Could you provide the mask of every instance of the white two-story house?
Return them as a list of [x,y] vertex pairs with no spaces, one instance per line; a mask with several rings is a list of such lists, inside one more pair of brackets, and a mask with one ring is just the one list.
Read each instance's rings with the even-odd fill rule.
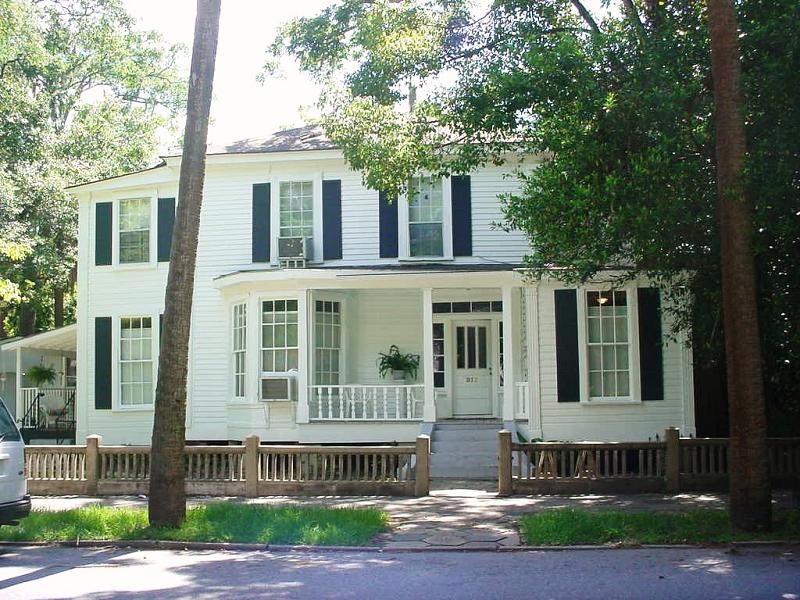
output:
[[[465,176],[436,179],[422,175],[411,180],[412,197],[393,200],[366,187],[332,144],[316,128],[302,128],[209,150],[199,240],[191,333],[186,439],[193,441],[241,441],[252,432],[271,442],[356,443],[408,442],[453,418],[515,428],[523,437],[559,440],[647,440],[672,425],[693,434],[693,396],[690,350],[667,335],[670,326],[658,292],[644,282],[613,290],[603,280],[577,289],[553,278],[531,283],[520,269],[528,247],[524,235],[495,227],[503,219],[499,194],[516,190],[517,182],[501,167],[487,167]],[[161,327],[181,157],[168,156],[155,168],[70,188],[79,201],[77,438],[96,432],[108,443],[146,444],[150,443],[160,338],[170,333]],[[392,345],[421,358],[417,377],[398,380],[379,376],[378,356]]]

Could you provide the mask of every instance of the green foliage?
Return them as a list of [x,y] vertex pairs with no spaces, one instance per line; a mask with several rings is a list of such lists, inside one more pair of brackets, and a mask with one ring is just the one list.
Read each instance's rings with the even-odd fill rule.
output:
[[[375,1],[339,0],[317,17],[295,20],[283,29],[270,54],[295,56],[301,68],[328,84],[320,102],[326,131],[371,188],[403,193],[410,176],[422,171],[438,174],[462,173],[488,163],[503,164],[521,182],[521,193],[504,196],[505,227],[526,233],[531,247],[526,263],[532,278],[554,273],[567,282],[581,282],[602,274],[613,286],[644,275],[664,290],[677,332],[691,329],[695,360],[701,365],[720,364],[723,350],[712,111],[713,95],[704,1],[610,3],[604,18],[578,14],[571,0],[498,0],[482,10],[468,0]],[[800,67],[800,37],[785,35],[800,18],[800,5],[791,0],[742,0],[736,3],[740,16],[748,144],[748,188],[754,204],[766,391],[772,407],[800,415],[800,306],[800,270],[794,268],[800,246],[800,111],[791,85]],[[419,89],[420,100],[410,110],[401,104],[412,87]],[[409,48],[394,60],[387,59],[393,48]]]
[[0,199],[0,227],[4,240],[24,245],[30,252],[14,260],[0,256],[0,290],[6,290],[0,302],[0,317],[13,324],[23,304],[36,312],[39,330],[52,325],[52,300],[55,289],[66,290],[69,303],[73,285],[77,227],[76,201],[64,190],[68,186],[142,168],[153,160],[159,131],[171,124],[185,102],[186,82],[179,74],[177,64],[183,53],[182,47],[166,45],[155,32],[139,31],[119,0],[44,0],[34,3],[17,0],[0,0]]
[[366,508],[335,508],[293,505],[276,506],[222,502],[190,507],[184,524],[178,529],[149,528],[146,509],[95,505],[64,511],[34,511],[16,527],[0,527],[0,539],[22,541],[123,540],[142,539],[218,542],[251,542],[285,544],[342,545],[368,545],[375,535],[388,529],[388,515],[376,509]]
[[[563,508],[540,511],[523,516],[520,521],[520,530],[524,544],[537,545],[621,544],[627,545],[650,544],[702,544],[765,539],[765,534],[733,533],[727,510],[709,509],[699,509],[676,512],[638,512],[601,509],[597,510]],[[800,510],[795,509],[776,510],[772,531],[766,534],[766,539],[774,540],[788,539],[793,540],[800,538]]]
[[39,365],[34,365],[27,370],[26,375],[31,384],[36,387],[40,387],[44,384],[52,384],[56,378],[56,370],[41,364]]
[[387,374],[393,371],[402,371],[407,373],[412,379],[416,379],[420,361],[420,356],[408,353],[402,355],[397,345],[391,345],[389,349],[388,353],[379,353],[378,364],[379,375],[384,379]]

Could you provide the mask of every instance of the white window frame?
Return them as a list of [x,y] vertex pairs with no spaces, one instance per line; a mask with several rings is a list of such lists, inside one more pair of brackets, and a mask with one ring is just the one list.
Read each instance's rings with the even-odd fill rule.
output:
[[[442,224],[443,252],[442,256],[410,256],[409,206],[408,195],[404,195],[399,198],[398,215],[398,224],[399,260],[411,262],[422,262],[434,260],[453,260],[452,229],[452,205],[451,182],[450,177],[442,177]],[[420,173],[413,177],[429,177],[429,173]]]
[[[112,226],[112,265],[119,270],[133,270],[157,266],[157,228],[158,224],[157,203],[158,193],[147,190],[140,193],[132,192],[116,195],[112,200],[113,205]],[[147,261],[131,263],[120,263],[120,223],[121,203],[126,200],[134,200],[136,199],[149,199],[150,211],[149,236],[149,256]],[[96,223],[95,225],[95,236],[96,234]]]
[[[114,409],[120,411],[138,411],[153,412],[157,385],[160,344],[160,315],[143,313],[139,314],[126,314],[119,315],[113,319],[114,324],[112,338],[113,345],[112,360],[114,387]],[[151,350],[153,403],[149,404],[122,405],[122,396],[121,355],[121,342],[122,320],[128,318],[151,318]]]
[[286,174],[270,179],[270,213],[272,249],[270,259],[271,264],[277,265],[279,261],[278,256],[278,239],[280,235],[280,182],[296,182],[311,181],[313,192],[313,248],[314,258],[309,262],[316,263],[322,262],[323,250],[322,196],[322,180],[323,174],[319,172],[299,172]]
[[[580,404],[584,406],[599,405],[642,404],[640,384],[640,368],[637,289],[635,285],[629,285],[621,287],[614,287],[608,284],[593,284],[577,288],[578,331],[580,388]],[[612,289],[626,292],[629,344],[629,396],[622,397],[590,398],[589,387],[587,303],[586,298],[587,292],[606,292]]]
[[[232,380],[231,397],[236,401],[241,401],[247,398],[249,386],[247,382],[248,378],[248,350],[249,306],[249,302],[245,298],[230,304],[229,315],[231,326],[231,331],[230,372],[232,376]],[[244,326],[241,338],[243,342],[243,348],[237,350],[236,339],[237,329],[242,329],[237,325],[236,316],[236,311],[241,307],[244,311]],[[237,372],[236,356],[240,352],[243,356],[243,366],[244,370],[241,373]],[[241,375],[242,379],[242,393],[237,395],[237,378]]]
[[326,294],[312,293],[309,299],[309,310],[311,327],[309,327],[309,361],[310,365],[309,374],[309,385],[326,385],[316,383],[317,370],[316,357],[316,329],[317,319],[316,302],[337,302],[340,306],[340,333],[339,362],[339,383],[330,385],[346,385],[347,361],[347,303],[344,296],[336,293]]

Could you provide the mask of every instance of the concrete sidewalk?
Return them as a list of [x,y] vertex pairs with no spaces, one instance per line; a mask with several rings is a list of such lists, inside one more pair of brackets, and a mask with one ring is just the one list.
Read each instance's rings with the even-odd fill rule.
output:
[[[421,498],[324,496],[302,497],[277,496],[252,499],[209,497],[190,497],[189,505],[226,501],[246,503],[320,505],[336,507],[376,507],[390,514],[393,531],[380,535],[376,541],[385,548],[394,550],[435,548],[470,549],[496,549],[521,544],[516,525],[520,515],[542,509],[562,507],[612,508],[636,511],[675,511],[699,508],[725,508],[728,498],[723,494],[681,494],[672,496],[656,494],[622,495],[522,496],[498,498],[491,484],[482,484],[474,482],[435,481],[430,496]],[[61,510],[94,504],[113,506],[146,506],[146,497],[96,497],[68,496],[64,497],[36,497],[33,501],[34,509]],[[789,495],[777,493],[774,500],[779,505],[789,505]]]

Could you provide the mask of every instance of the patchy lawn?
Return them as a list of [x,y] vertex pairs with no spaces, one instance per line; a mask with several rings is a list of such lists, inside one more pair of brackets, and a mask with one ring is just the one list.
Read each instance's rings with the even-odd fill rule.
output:
[[761,534],[735,534],[731,531],[728,512],[724,510],[703,509],[680,512],[635,512],[612,510],[595,510],[565,508],[540,511],[523,516],[520,521],[520,532],[524,544],[537,545],[622,544],[626,545],[649,544],[697,544],[757,540],[800,540],[800,509],[776,510],[773,515],[774,526],[773,531]]
[[179,529],[152,528],[148,526],[146,508],[115,508],[96,505],[64,511],[34,511],[17,526],[0,526],[0,539],[19,541],[127,540],[145,539],[218,542],[248,542],[286,544],[343,545],[368,545],[375,535],[388,529],[388,514],[376,509],[334,508],[290,505],[278,506],[225,503],[212,503],[207,505],[188,508],[185,524]]

